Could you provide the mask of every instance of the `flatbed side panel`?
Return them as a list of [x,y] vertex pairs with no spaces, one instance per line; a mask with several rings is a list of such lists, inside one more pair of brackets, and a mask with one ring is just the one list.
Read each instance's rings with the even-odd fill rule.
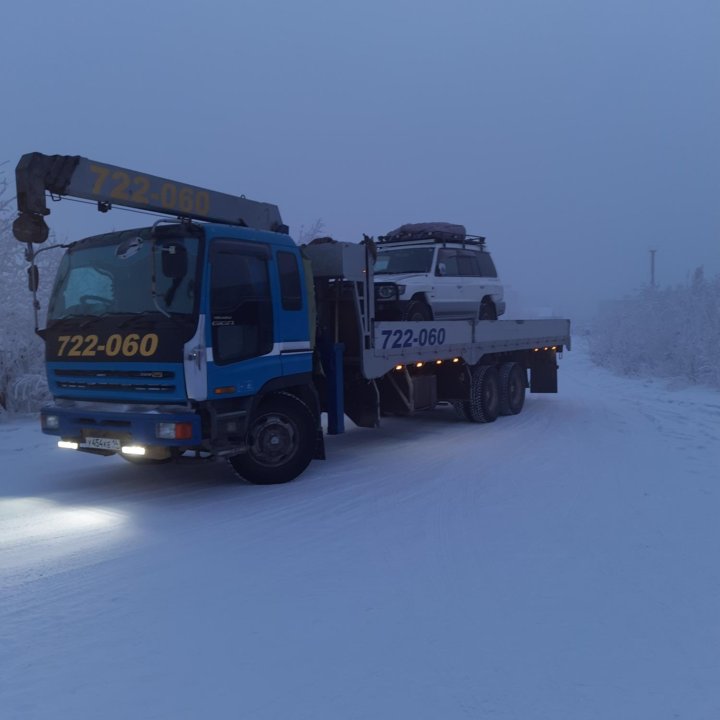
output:
[[484,355],[488,354],[554,346],[570,349],[570,321],[563,319],[542,320],[508,320],[472,323],[465,321],[403,322],[379,322],[374,325],[374,347],[363,351],[362,364],[364,376],[370,379],[380,377],[397,365],[459,357],[469,364],[475,364]]

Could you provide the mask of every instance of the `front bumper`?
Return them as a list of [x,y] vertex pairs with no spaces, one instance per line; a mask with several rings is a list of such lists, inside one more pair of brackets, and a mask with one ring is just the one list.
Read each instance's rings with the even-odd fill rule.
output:
[[[116,440],[123,446],[139,446],[181,450],[199,447],[202,441],[202,423],[198,414],[189,409],[166,411],[156,408],[126,408],[115,410],[86,407],[67,407],[51,404],[41,408],[41,423],[43,433],[57,437],[62,440],[78,444],[77,450],[105,455],[113,454],[116,450],[103,449],[98,442],[96,448],[89,445],[88,438]],[[170,424],[182,425],[182,437],[159,437],[159,426],[164,425],[165,434]]]

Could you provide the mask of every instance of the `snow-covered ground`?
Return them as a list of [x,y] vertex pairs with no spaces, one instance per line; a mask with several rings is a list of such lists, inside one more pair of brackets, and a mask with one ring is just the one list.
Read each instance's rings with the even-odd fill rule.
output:
[[530,396],[523,414],[481,427],[461,422],[447,409],[409,419],[385,420],[382,431],[354,430],[328,441],[328,462],[315,462],[299,480],[285,486],[263,488],[235,484],[224,464],[190,464],[143,469],[122,462],[61,451],[29,421],[0,424],[0,718],[58,718],[439,719],[466,718],[575,720],[716,719],[720,713],[720,393],[700,389],[670,390],[661,382],[624,380],[592,366],[581,349],[563,358],[558,396]]

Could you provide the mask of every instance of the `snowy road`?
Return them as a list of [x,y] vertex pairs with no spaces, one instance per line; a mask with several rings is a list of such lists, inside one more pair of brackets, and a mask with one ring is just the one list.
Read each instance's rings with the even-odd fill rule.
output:
[[188,464],[141,469],[123,462],[60,451],[30,422],[0,424],[0,718],[230,718],[267,719],[466,718],[575,720],[710,719],[720,718],[720,393],[697,389],[668,390],[664,383],[620,379],[593,367],[579,350],[561,361],[559,396],[530,396],[523,414],[481,427],[459,422],[448,409],[414,418],[384,421],[383,431],[355,430],[328,440],[328,456],[291,485],[265,488],[234,484],[223,464]]

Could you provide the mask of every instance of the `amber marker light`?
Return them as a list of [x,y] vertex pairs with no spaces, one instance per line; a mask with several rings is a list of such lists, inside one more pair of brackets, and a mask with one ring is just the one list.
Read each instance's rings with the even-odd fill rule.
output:
[[458,363],[460,360],[460,358],[453,358],[452,362],[454,363]]
[[398,371],[402,370],[403,368],[403,366],[401,365],[397,365],[396,367],[395,365],[395,370]]
[[222,386],[224,387],[219,387],[214,390],[214,393],[218,395],[234,393],[236,390],[235,386]]

